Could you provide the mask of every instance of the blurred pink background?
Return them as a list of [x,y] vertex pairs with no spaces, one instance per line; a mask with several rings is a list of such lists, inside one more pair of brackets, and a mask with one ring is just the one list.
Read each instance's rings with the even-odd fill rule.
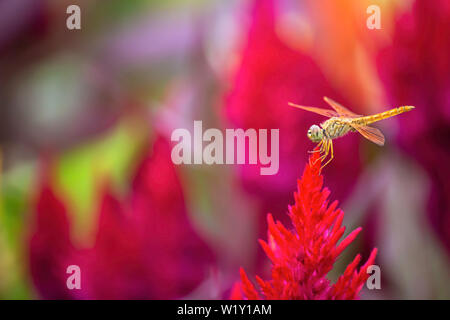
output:
[[[376,124],[386,136],[386,145],[380,148],[354,133],[334,142],[335,160],[322,172],[332,200],[339,200],[349,230],[362,225],[363,231],[334,267],[329,279],[336,279],[358,251],[366,261],[372,247],[378,247],[377,264],[381,267],[382,290],[362,290],[362,299],[450,299],[450,56],[450,2],[445,0],[384,1],[380,0],[251,0],[239,1],[173,0],[164,2],[153,0],[76,0],[81,9],[81,30],[66,29],[67,9],[72,0],[0,0],[0,158],[2,163],[0,198],[0,299],[227,299],[234,282],[239,280],[239,268],[243,266],[248,274],[268,275],[269,262],[259,246],[258,239],[267,239],[267,212],[287,224],[287,207],[293,203],[293,193],[314,144],[305,136],[309,127],[325,118],[289,107],[288,102],[327,108],[322,96],[329,96],[359,114],[368,115],[404,105],[414,105],[416,110]],[[194,120],[202,120],[204,128],[280,129],[280,170],[275,176],[261,176],[259,165],[174,165],[170,159],[172,130],[179,128],[192,128]],[[81,266],[83,290],[67,291],[65,265]],[[381,10],[381,30],[367,28],[368,6],[377,4]]]

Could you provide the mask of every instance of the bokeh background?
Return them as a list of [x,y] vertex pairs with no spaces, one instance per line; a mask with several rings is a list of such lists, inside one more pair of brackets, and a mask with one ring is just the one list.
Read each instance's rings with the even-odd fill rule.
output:
[[[346,213],[345,222],[349,230],[363,225],[363,232],[337,263],[329,278],[335,279],[358,251],[366,259],[372,247],[380,249],[376,262],[381,268],[382,290],[363,290],[362,299],[450,299],[450,1],[443,0],[189,0],[0,0],[0,153],[1,157],[0,224],[0,299],[78,298],[85,299],[217,299],[228,298],[233,283],[239,280],[239,267],[244,267],[248,274],[268,278],[269,264],[256,239],[266,239],[266,213],[270,213],[287,224],[287,206],[293,203],[293,193],[313,144],[306,138],[307,127],[324,119],[287,106],[287,101],[326,108],[322,96],[329,96],[360,114],[371,114],[402,105],[415,105],[415,110],[375,125],[385,133],[388,143],[381,148],[354,134],[335,142],[335,159],[324,171],[325,183]],[[203,128],[280,128],[280,170],[276,176],[260,176],[258,166],[210,166],[206,165],[174,166],[170,159],[170,133],[177,128],[192,128],[194,120],[203,120]],[[74,264],[81,266],[83,290],[66,290],[66,266]],[[66,8],[73,3],[81,7],[82,30],[68,31]],[[381,30],[369,30],[366,25],[368,5],[381,7]]]

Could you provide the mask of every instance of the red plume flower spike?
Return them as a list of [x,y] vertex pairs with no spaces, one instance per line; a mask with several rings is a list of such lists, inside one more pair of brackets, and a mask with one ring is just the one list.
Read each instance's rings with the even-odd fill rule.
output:
[[274,221],[272,215],[268,213],[268,241],[259,240],[262,247],[272,263],[272,279],[267,281],[256,276],[259,291],[248,278],[244,270],[240,270],[241,278],[240,288],[242,293],[238,294],[236,285],[233,289],[232,298],[261,299],[358,299],[358,294],[368,277],[367,270],[374,262],[377,251],[375,247],[368,260],[358,271],[357,267],[361,259],[359,254],[335,283],[331,284],[327,277],[338,257],[355,238],[361,230],[359,227],[338,243],[344,234],[345,228],[342,224],[344,213],[341,209],[337,208],[339,202],[335,201],[330,204],[328,199],[330,192],[327,188],[323,188],[323,177],[320,173],[321,162],[318,153],[314,152],[304,170],[302,178],[298,182],[298,192],[294,193],[295,204],[289,207],[289,216],[293,225],[293,230],[289,230],[279,222]]

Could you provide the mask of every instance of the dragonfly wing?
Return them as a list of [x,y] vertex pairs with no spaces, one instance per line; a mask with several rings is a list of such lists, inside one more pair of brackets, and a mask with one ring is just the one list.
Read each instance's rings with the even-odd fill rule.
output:
[[324,97],[325,102],[327,102],[339,115],[347,117],[352,117],[352,118],[356,117],[360,117],[362,115],[358,115],[348,109],[337,102],[327,97]]
[[289,105],[294,107],[302,109],[308,111],[318,114],[328,117],[339,117],[339,115],[337,112],[330,110],[320,108],[304,106],[298,105],[293,103],[289,103]]
[[356,125],[352,125],[354,129],[355,129],[363,136],[367,139],[376,144],[380,146],[383,146],[385,142],[385,138],[383,134],[379,129],[372,127],[368,126]]

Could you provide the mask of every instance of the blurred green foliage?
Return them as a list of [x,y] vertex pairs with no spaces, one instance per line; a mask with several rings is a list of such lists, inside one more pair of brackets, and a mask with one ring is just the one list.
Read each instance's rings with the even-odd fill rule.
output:
[[[98,177],[103,177],[119,190],[127,185],[130,175],[130,170],[139,156],[147,139],[145,131],[142,127],[125,121],[116,127],[85,144],[63,153],[55,158],[53,177],[57,183],[56,190],[68,206],[75,239],[81,241],[91,233],[97,206],[97,197],[99,193]],[[0,236],[0,298],[15,299],[26,299],[33,296],[29,276],[27,258],[27,245],[33,223],[33,204],[39,183],[37,179],[40,167],[35,161],[17,165],[3,174],[1,195]]]

